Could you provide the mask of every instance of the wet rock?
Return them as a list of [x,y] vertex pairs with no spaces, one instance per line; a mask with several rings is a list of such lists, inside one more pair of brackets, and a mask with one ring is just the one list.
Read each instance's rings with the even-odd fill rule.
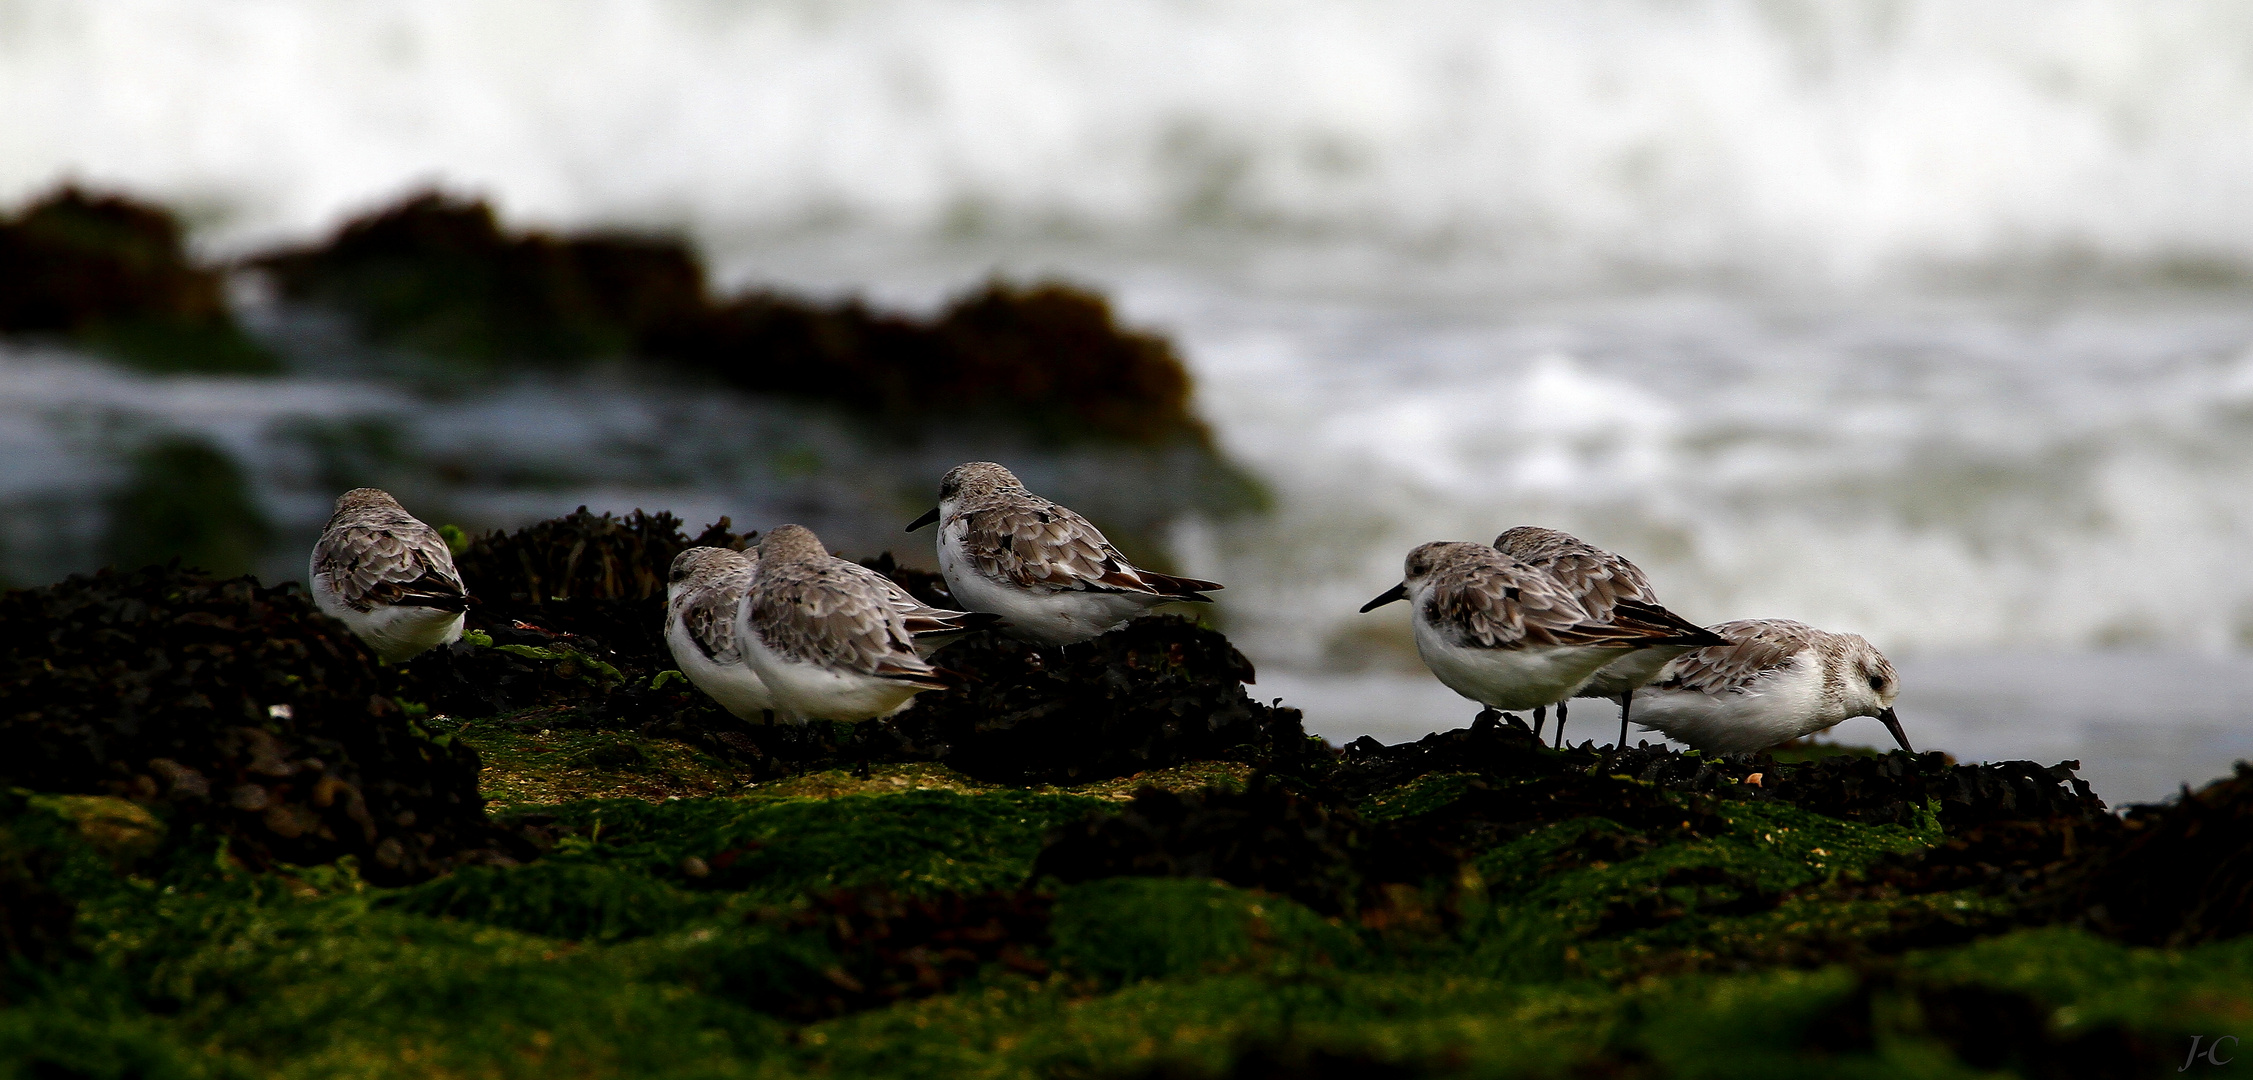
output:
[[[0,782],[48,792],[109,794],[165,804],[178,821],[206,826],[229,837],[231,853],[249,862],[319,863],[389,845],[395,856],[368,871],[371,881],[413,880],[442,869],[456,852],[494,842],[476,786],[478,759],[467,747],[423,735],[380,690],[372,655],[339,624],[320,614],[297,586],[263,587],[253,579],[214,580],[185,570],[154,568],[76,577],[56,585],[0,594],[0,737],[11,750],[0,761]],[[412,833],[384,824],[411,810],[423,827]]]
[[226,306],[222,273],[189,262],[179,221],[163,208],[66,186],[0,222],[0,333],[52,336],[152,370],[249,373],[277,371],[276,359],[244,335]]

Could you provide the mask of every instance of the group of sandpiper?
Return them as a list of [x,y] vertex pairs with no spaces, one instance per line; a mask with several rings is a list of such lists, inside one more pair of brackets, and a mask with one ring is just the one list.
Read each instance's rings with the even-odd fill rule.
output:
[[[679,553],[670,568],[664,637],[683,675],[735,716],[752,719],[862,721],[897,713],[919,692],[951,686],[953,674],[929,662],[932,653],[966,632],[988,628],[1049,648],[1093,639],[1164,603],[1205,600],[1222,585],[1135,568],[1085,517],[1029,491],[1002,465],[973,461],[949,470],[939,486],[939,506],[909,525],[909,532],[936,523],[939,569],[960,611],[930,607],[881,574],[831,554],[812,531],[798,524],[775,527],[748,551],[698,546]],[[1418,654],[1441,682],[1482,707],[1480,719],[1499,720],[1503,710],[1533,711],[1536,736],[1554,705],[1560,746],[1569,698],[1601,696],[1622,706],[1621,747],[1626,745],[1629,720],[1711,753],[1759,750],[1861,716],[1876,716],[1910,749],[1892,708],[1899,682],[1885,658],[1865,639],[1782,620],[1747,620],[1700,628],[1658,605],[1646,574],[1625,559],[1554,530],[1519,526],[1491,545],[1435,541],[1408,553],[1403,581],[1361,610],[1409,599]],[[321,610],[343,621],[388,664],[460,639],[470,598],[443,539],[382,490],[362,488],[343,493],[311,559],[312,594]]]

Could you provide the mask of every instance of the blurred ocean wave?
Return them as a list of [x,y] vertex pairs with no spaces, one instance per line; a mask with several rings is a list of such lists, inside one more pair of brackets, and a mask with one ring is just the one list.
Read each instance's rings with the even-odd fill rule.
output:
[[2243,280],[2253,246],[2252,9],[2223,0],[2177,2],[1604,0],[1566,5],[1465,0],[1160,3],[880,0],[835,3],[690,0],[394,0],[378,3],[8,0],[0,5],[0,195],[27,196],[68,171],[199,208],[205,243],[231,249],[302,236],[432,178],[492,192],[522,221],[690,227],[719,255],[793,236],[859,231],[938,238],[1057,237],[1132,245],[1187,232],[1358,240],[1404,251],[1499,253],[1522,280],[1580,282],[1644,275],[1859,282],[1933,271]]

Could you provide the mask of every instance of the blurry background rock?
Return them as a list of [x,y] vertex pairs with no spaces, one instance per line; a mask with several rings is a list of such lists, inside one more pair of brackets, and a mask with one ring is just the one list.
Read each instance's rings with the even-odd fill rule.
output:
[[66,185],[9,217],[0,217],[0,334],[52,337],[152,371],[236,373],[270,373],[280,369],[275,357],[243,333],[226,302],[222,270],[190,262],[179,222],[167,211],[115,195],[91,193]]

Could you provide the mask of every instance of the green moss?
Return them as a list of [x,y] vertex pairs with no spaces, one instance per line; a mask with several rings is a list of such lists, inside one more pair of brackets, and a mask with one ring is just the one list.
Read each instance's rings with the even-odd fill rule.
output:
[[549,937],[579,940],[612,940],[673,930],[717,908],[710,898],[691,895],[645,876],[598,865],[558,860],[511,868],[472,867],[415,887],[386,894],[377,906],[507,928]]
[[1023,882],[1048,828],[1079,817],[1101,801],[1077,796],[1011,792],[969,795],[948,791],[915,791],[892,795],[855,795],[829,799],[747,797],[658,804],[619,800],[571,804],[555,810],[560,821],[592,830],[595,839],[562,854],[562,858],[589,860],[685,882],[682,859],[696,857],[709,869],[701,887],[736,889],[753,902],[786,903],[838,889],[880,887],[913,895],[1010,889]]
[[1084,883],[1065,890],[1057,900],[1052,923],[1055,956],[1067,969],[1114,982],[1253,967],[1273,971],[1296,971],[1358,963],[1366,951],[1356,935],[1288,899],[1253,893],[1214,882],[1156,878],[1113,878]]
[[2051,1023],[2065,1036],[2113,1023],[2137,1030],[2170,1033],[2235,1033],[2253,1024],[2253,938],[2243,938],[2182,950],[2134,947],[2072,929],[2042,927],[1973,943],[1962,948],[1917,955],[1908,960],[1908,969],[1927,981],[1983,986],[2024,993],[2055,1008]]

